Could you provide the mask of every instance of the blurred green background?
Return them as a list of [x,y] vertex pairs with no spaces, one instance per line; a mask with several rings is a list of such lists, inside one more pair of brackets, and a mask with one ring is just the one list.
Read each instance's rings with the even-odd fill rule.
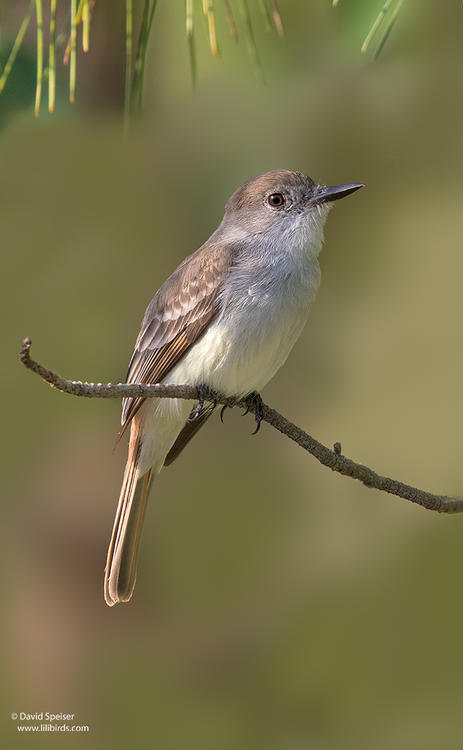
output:
[[[460,747],[463,742],[462,568],[463,517],[441,517],[331,473],[266,425],[252,438],[253,420],[227,411],[223,427],[216,416],[155,484],[145,527],[136,592],[131,605],[108,609],[102,598],[103,567],[125,456],[124,444],[112,452],[121,409],[118,401],[74,399],[49,389],[17,362],[22,337],[33,339],[32,355],[64,376],[105,382],[123,379],[144,309],[154,292],[184,256],[198,247],[218,224],[227,197],[244,179],[273,168],[296,168],[327,184],[362,180],[368,188],[336,206],[328,223],[320,293],[309,323],[288,362],[264,392],[264,400],[327,444],[340,440],[345,454],[384,473],[434,492],[462,493],[462,180],[461,3],[407,2],[376,65],[359,56],[360,44],[382,2],[345,0],[334,11],[327,2],[280,0],[287,34],[284,41],[256,29],[267,85],[254,76],[242,39],[236,46],[219,15],[220,61],[209,56],[205,33],[199,29],[197,92],[191,91],[182,4],[159,0],[148,59],[144,117],[122,138],[123,21],[104,0],[96,2],[90,53],[79,61],[77,105],[67,106],[63,79],[57,114],[33,120],[34,40],[31,34],[0,102],[0,221],[3,256],[2,502],[4,691],[2,721],[6,747],[24,746],[10,712],[70,712],[90,733],[66,738],[70,746],[291,750],[427,749]],[[21,3],[3,4],[2,60],[16,31]],[[44,733],[26,741],[47,749],[56,739]]]

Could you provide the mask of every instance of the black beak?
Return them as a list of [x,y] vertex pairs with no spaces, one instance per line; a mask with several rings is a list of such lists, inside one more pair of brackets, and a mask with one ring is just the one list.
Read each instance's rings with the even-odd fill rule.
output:
[[316,204],[335,201],[345,197],[359,189],[365,186],[363,183],[351,183],[342,185],[326,187],[321,187],[319,193],[313,199],[313,203]]

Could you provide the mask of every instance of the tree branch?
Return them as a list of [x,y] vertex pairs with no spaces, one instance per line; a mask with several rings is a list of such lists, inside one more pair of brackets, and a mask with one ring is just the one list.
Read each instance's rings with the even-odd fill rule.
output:
[[[335,443],[333,451],[326,447],[267,405],[263,404],[262,419],[273,427],[292,440],[317,459],[320,463],[334,471],[357,480],[368,486],[397,496],[419,505],[427,509],[443,513],[463,513],[463,498],[459,498],[433,494],[376,473],[371,469],[342,455],[340,443]],[[139,397],[179,398],[190,400],[198,400],[199,394],[196,387],[183,385],[101,384],[67,380],[49,370],[33,360],[30,356],[31,340],[27,337],[22,344],[20,352],[21,362],[56,389],[76,396],[106,398]],[[246,401],[218,395],[217,403],[230,407],[236,406],[246,408]]]

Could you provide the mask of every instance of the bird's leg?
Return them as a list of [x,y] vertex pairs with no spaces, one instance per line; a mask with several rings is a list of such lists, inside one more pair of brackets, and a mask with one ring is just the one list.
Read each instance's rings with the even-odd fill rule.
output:
[[260,428],[261,423],[264,415],[263,404],[260,394],[258,392],[254,391],[247,396],[244,400],[246,404],[246,410],[244,411],[242,416],[244,416],[251,411],[254,413],[256,422],[256,428],[252,434],[257,434]]
[[198,394],[198,403],[192,411],[188,419],[188,422],[194,422],[198,418],[202,411],[206,400],[212,402],[212,409],[216,408],[217,402],[217,394],[207,386],[201,383],[197,388]]

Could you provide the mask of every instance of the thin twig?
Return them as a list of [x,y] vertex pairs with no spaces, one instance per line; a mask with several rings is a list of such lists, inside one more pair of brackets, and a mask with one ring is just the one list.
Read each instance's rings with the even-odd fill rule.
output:
[[203,7],[203,11],[206,16],[207,20],[209,43],[211,52],[214,57],[219,57],[219,50],[217,42],[216,33],[215,15],[214,6],[214,0],[205,0]]
[[28,10],[22,21],[14,43],[0,78],[0,93],[2,92],[12,68],[22,43],[30,21],[34,7],[34,0],[31,0]]
[[376,61],[384,46],[389,36],[398,17],[400,11],[403,4],[404,0],[399,0],[392,14],[388,25],[374,55],[374,60]]
[[71,0],[71,23],[70,46],[70,63],[69,72],[70,88],[69,101],[74,104],[75,101],[76,77],[77,49],[76,50],[77,27],[77,21],[76,0]]
[[249,56],[253,63],[256,71],[260,76],[264,84],[265,82],[265,76],[264,72],[258,51],[253,28],[252,20],[247,0],[240,0],[239,6],[241,14],[241,18],[245,29],[247,46]]
[[51,114],[54,111],[56,87],[56,0],[50,0],[50,15],[49,38],[49,62],[48,85],[48,109]]
[[87,53],[89,49],[90,17],[90,5],[89,0],[84,0],[82,10],[82,49],[84,53]]
[[186,24],[186,32],[188,47],[193,90],[196,86],[196,65],[195,44],[193,26],[193,0],[186,0],[185,9],[186,16],[185,20]]
[[145,68],[147,51],[153,18],[157,3],[157,0],[145,0],[143,14],[138,39],[137,49],[135,59],[134,72],[132,88],[132,111],[138,113],[141,111]]
[[267,0],[259,0],[259,4],[264,23],[264,27],[267,32],[271,31],[272,27],[272,20],[269,9],[267,5]]
[[386,0],[383,7],[378,14],[365,39],[362,45],[361,50],[362,53],[365,53],[371,41],[382,22],[390,7],[393,1],[394,0]]
[[41,99],[43,74],[43,17],[42,0],[36,0],[36,6],[37,50],[37,62],[36,85],[36,91],[34,113],[37,118],[39,116]]
[[284,38],[285,34],[283,23],[281,17],[277,4],[277,0],[271,0],[272,8],[272,13],[274,22],[278,35],[282,38]]
[[133,28],[133,9],[132,0],[126,0],[126,34],[125,65],[125,80],[124,103],[124,124],[125,132],[128,132],[130,122],[132,91],[132,50]]
[[233,39],[236,41],[238,40],[238,36],[237,29],[233,14],[228,0],[224,0],[225,10],[226,17],[229,28],[230,33]]
[[[443,513],[463,513],[463,498],[436,495],[378,474],[371,469],[340,454],[341,447],[339,443],[335,443],[334,450],[329,449],[267,405],[262,404],[262,419],[315,457],[320,463],[334,471],[360,481],[365,485],[397,496],[419,505],[427,509]],[[21,362],[53,387],[69,394],[85,397],[114,398],[131,397],[140,398],[177,398],[197,401],[199,393],[197,387],[182,385],[101,384],[67,380],[49,370],[33,360],[30,356],[31,340],[27,337],[22,344],[20,352]],[[216,403],[232,407],[248,407],[246,401],[218,395]]]

